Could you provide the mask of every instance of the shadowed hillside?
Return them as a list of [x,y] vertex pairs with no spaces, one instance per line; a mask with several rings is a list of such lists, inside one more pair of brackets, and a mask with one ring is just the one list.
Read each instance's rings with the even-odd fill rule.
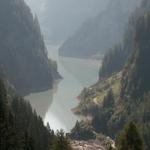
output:
[[0,18],[1,22],[0,27],[0,64],[2,67],[8,80],[14,85],[17,90],[17,93],[22,94],[26,94],[34,91],[43,90],[48,88],[52,88],[53,84],[53,80],[57,79],[60,77],[57,71],[57,67],[56,63],[48,59],[45,44],[43,38],[41,34],[40,28],[37,17],[32,15],[28,6],[24,2],[24,0],[0,0]]

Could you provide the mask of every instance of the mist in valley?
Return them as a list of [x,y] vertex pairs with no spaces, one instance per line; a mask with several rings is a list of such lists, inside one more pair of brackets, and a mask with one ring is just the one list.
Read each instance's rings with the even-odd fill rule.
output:
[[73,34],[82,24],[84,22],[88,19],[95,16],[104,10],[108,4],[109,0],[26,0],[29,5],[34,13],[38,15],[44,34],[45,33],[47,38],[55,44],[56,43],[61,42],[65,40]]
[[105,150],[150,150],[150,144],[150,70],[149,66],[150,62],[150,0],[0,0],[0,104],[0,132],[1,130],[0,145],[2,150]]

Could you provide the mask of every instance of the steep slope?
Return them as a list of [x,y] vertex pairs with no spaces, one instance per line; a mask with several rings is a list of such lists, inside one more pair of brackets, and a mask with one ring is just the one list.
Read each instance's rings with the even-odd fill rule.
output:
[[53,80],[59,78],[59,74],[57,72],[57,67],[56,63],[48,59],[46,49],[43,38],[41,34],[40,28],[37,17],[33,17],[28,6],[24,2],[24,0],[0,0],[0,18],[1,22],[0,27],[0,64],[5,72],[5,74],[10,82],[14,85],[18,93],[23,95],[29,93],[33,91],[42,90],[47,88],[51,88],[53,84]]
[[122,89],[124,94],[128,93],[130,95],[135,96],[137,97],[142,96],[150,90],[150,79],[149,81],[150,73],[149,67],[150,61],[149,57],[150,55],[150,50],[149,52],[150,44],[149,40],[150,38],[150,28],[149,30],[150,22],[150,16],[149,14],[145,14],[144,17],[140,18],[137,23],[138,24],[137,27],[136,31],[135,40],[136,41],[134,49],[135,49],[129,62],[126,66],[123,73],[124,78],[123,79],[123,85]]
[[128,56],[129,56],[129,51],[126,56],[125,51],[122,46],[123,45],[116,45],[114,48],[110,49],[109,50],[105,55],[102,62],[102,66],[100,67],[99,74],[99,80],[104,80],[102,79],[106,78],[119,71],[121,71],[121,70],[123,67]]
[[150,97],[149,99],[150,93],[150,72],[149,67],[150,61],[149,57],[150,53],[149,51],[150,47],[150,29],[149,31],[150,23],[150,12],[145,13],[137,19],[135,29],[135,35],[132,52],[130,59],[128,60],[120,73],[117,73],[104,80],[99,81],[98,83],[83,91],[80,96],[80,104],[75,110],[74,108],[75,113],[84,115],[85,116],[91,116],[91,125],[94,127],[95,131],[104,133],[114,138],[118,132],[123,128],[126,123],[132,120],[137,124],[145,140],[147,150],[150,148],[150,142],[149,144],[150,136],[150,116],[149,118],[150,110]]
[[114,0],[116,1],[111,1],[106,10],[101,13],[96,17],[91,19],[83,24],[81,28],[71,37],[67,40],[64,43],[60,48],[59,51],[60,55],[64,56],[75,57],[87,58],[90,57],[97,55],[102,55],[110,48],[117,43],[120,42],[120,38],[121,38],[124,32],[125,25],[127,24],[130,13],[136,8],[140,1],[141,0],[131,0],[133,1],[128,0],[124,1],[125,0]]
[[63,131],[57,132],[57,134],[54,134],[54,131],[50,129],[49,123],[48,122],[46,127],[43,122],[41,117],[37,115],[35,110],[33,110],[30,104],[22,98],[15,95],[15,91],[12,95],[5,87],[3,80],[0,79],[0,135],[1,133],[0,140],[0,145],[1,150],[51,150],[58,149],[67,150],[71,150],[70,146],[69,141]]
[[[110,119],[108,124],[109,124],[112,131],[113,131],[113,129],[117,131],[120,127],[122,127],[124,123],[130,120],[134,120],[139,126],[144,137],[147,145],[147,149],[149,149],[150,145],[149,141],[150,137],[150,129],[149,131],[150,120],[149,116],[150,112],[150,101],[149,97],[150,91],[150,78],[149,80],[150,74],[149,65],[150,61],[149,59],[150,51],[149,53],[150,45],[150,32],[149,28],[150,24],[150,13],[147,13],[138,19],[136,29],[136,33],[133,53],[129,61],[125,67],[124,67],[122,76],[121,85],[121,90],[118,102],[114,108],[114,112]],[[120,110],[119,107],[123,107]]]
[[107,52],[104,57],[101,68],[100,67],[99,78],[100,80],[107,77],[111,76],[114,73],[122,70],[128,58],[129,58],[134,47],[134,39],[136,35],[135,34],[135,30],[137,21],[141,15],[142,16],[145,13],[149,11],[150,6],[149,1],[145,0],[146,1],[142,1],[142,4],[140,8],[135,10],[131,15],[129,19],[129,21],[125,32],[123,38],[123,42],[120,42],[122,43],[116,45]]

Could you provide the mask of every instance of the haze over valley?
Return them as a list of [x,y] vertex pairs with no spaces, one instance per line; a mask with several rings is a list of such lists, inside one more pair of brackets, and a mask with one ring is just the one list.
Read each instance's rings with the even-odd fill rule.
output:
[[64,41],[65,40],[71,36],[82,24],[84,22],[88,19],[95,16],[104,10],[110,0],[66,0],[60,1],[62,0],[26,0],[29,5],[32,9],[32,11],[38,15],[41,25],[42,28],[44,33],[49,40],[48,41],[52,43],[52,44]]
[[150,66],[150,0],[0,0],[0,136],[0,149],[3,150],[150,150]]

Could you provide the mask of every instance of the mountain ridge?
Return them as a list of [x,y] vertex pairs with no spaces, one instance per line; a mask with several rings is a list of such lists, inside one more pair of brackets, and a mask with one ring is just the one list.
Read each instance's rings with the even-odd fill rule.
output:
[[5,73],[6,77],[15,87],[18,94],[25,95],[36,91],[45,89],[52,88],[54,80],[61,78],[57,70],[57,66],[56,62],[52,61],[53,60],[48,59],[47,52],[43,37],[41,33],[40,26],[38,22],[38,18],[31,13],[30,9],[23,0],[10,0],[12,1],[4,0],[0,0],[0,17],[1,21],[0,28],[0,63]]
[[128,21],[128,18],[130,14],[139,4],[140,0],[138,1],[131,1],[125,2],[127,1],[114,0],[116,1],[111,2],[111,0],[109,6],[104,11],[94,18],[91,19],[83,24],[80,29],[78,29],[76,33],[65,41],[63,45],[59,48],[59,53],[61,56],[72,57],[86,58],[93,57],[96,55],[103,55],[110,48],[119,42],[124,32],[125,27]]

